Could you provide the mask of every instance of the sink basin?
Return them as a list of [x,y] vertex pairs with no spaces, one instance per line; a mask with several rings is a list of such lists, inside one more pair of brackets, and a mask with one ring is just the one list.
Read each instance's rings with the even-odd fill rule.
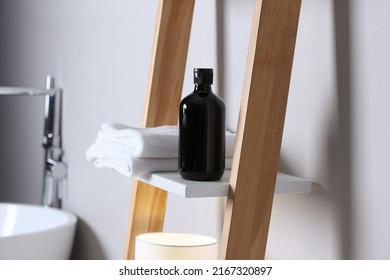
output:
[[0,203],[0,259],[7,259],[11,260],[18,259],[39,259],[43,260],[56,259],[69,259],[71,253],[77,220],[76,216],[68,212],[61,210],[47,207],[22,204]]

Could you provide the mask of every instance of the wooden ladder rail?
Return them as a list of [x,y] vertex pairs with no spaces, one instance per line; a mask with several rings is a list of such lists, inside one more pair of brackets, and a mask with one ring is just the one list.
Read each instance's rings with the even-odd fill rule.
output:
[[[231,190],[228,198],[221,239],[220,259],[264,259],[276,179],[277,170],[294,52],[301,0],[256,0],[255,5],[245,78],[240,110],[236,143],[230,180]],[[160,0],[157,19],[143,126],[152,126],[177,123],[177,111],[180,100],[194,5],[194,1],[168,0]],[[134,258],[134,248],[135,236],[140,233],[162,230],[164,219],[167,195],[165,191],[137,181],[134,188],[130,208],[130,214],[125,252],[125,259]]]
[[[158,9],[153,42],[152,55],[149,72],[149,76],[144,110],[143,127],[150,127],[162,125],[176,125],[178,118],[178,110],[182,93],[182,89],[193,14],[195,0],[176,1],[178,0],[160,0],[158,4]],[[134,259],[134,252],[135,238],[139,233],[162,231],[163,227],[166,207],[167,196],[167,192],[147,184],[136,180],[132,195],[126,240],[125,253],[124,259]]]
[[230,181],[230,193],[228,197],[220,245],[220,259],[264,259],[265,254],[277,173],[291,74],[300,9],[301,0],[255,0],[254,11],[242,97]]

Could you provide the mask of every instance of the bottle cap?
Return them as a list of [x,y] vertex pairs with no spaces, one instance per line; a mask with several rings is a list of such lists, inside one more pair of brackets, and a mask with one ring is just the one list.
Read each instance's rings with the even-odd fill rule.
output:
[[194,84],[213,84],[213,69],[211,68],[194,68]]

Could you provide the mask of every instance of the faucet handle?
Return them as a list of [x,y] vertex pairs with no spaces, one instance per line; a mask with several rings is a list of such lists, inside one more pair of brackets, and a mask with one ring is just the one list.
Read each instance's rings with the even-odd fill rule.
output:
[[67,165],[65,162],[52,160],[53,159],[49,159],[47,162],[48,165],[47,166],[48,169],[51,173],[52,177],[58,179],[62,179],[66,177],[67,175]]

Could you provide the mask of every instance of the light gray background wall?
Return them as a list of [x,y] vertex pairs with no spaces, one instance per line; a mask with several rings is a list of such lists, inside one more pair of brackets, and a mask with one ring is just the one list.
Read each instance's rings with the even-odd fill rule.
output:
[[[281,170],[312,180],[315,184],[312,194],[296,195],[276,195],[274,204],[267,257],[274,259],[327,259],[350,258],[367,259],[390,258],[390,209],[386,200],[390,193],[386,177],[390,167],[388,111],[390,100],[387,87],[390,41],[387,13],[390,3],[384,0],[333,1],[327,0],[303,0],[280,165]],[[47,74],[53,75],[64,90],[64,146],[69,167],[68,185],[64,208],[75,213],[79,220],[73,258],[85,259],[118,259],[122,258],[132,181],[109,170],[95,169],[85,158],[85,151],[93,141],[102,121],[113,121],[139,126],[141,121],[155,19],[157,1],[92,1],[6,0],[0,2],[0,85],[41,86]],[[235,131],[242,87],[252,12],[253,0],[197,0],[183,94],[192,92],[191,72],[193,67],[208,66],[216,68],[217,82],[214,88],[227,101],[227,127]],[[39,203],[41,190],[42,158],[41,144],[43,100],[36,98],[18,98],[0,97],[0,201]],[[202,199],[186,200],[170,194],[165,230],[198,232],[218,237],[220,232],[223,199]]]

